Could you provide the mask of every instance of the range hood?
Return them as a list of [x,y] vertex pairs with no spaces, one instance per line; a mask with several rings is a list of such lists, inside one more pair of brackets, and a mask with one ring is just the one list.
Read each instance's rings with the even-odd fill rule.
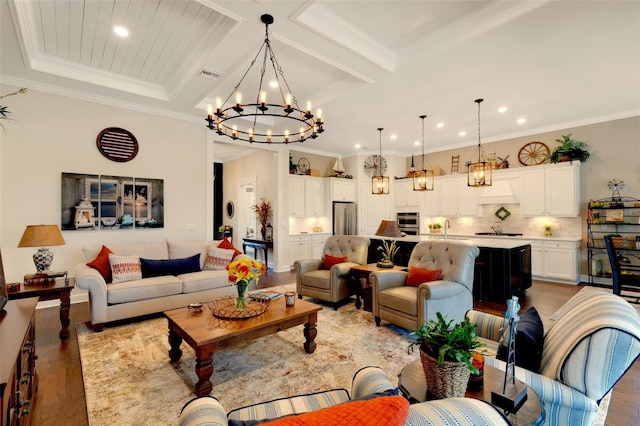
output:
[[479,204],[518,204],[519,200],[516,188],[518,180],[516,176],[512,178],[504,177],[501,176],[498,180],[494,176],[492,186],[481,188],[478,200]]

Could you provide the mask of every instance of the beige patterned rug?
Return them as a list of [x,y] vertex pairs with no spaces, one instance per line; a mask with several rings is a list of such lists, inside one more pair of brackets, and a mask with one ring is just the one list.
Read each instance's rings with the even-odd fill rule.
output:
[[[281,397],[333,388],[350,388],[352,375],[360,368],[369,365],[381,366],[395,382],[402,367],[420,356],[417,352],[407,354],[408,332],[393,326],[376,327],[372,313],[357,309],[349,302],[335,311],[327,304],[319,313],[316,342],[318,347],[313,354],[306,354],[302,346],[304,337],[300,326],[214,353],[213,396],[217,397],[227,410],[253,403]],[[102,333],[94,333],[81,323],[77,327],[89,421],[91,425],[151,424],[156,425],[175,424],[180,409],[192,397],[196,380],[194,351],[187,345],[182,343],[183,356],[177,364],[170,364],[168,356],[167,322],[162,317],[105,329]]]

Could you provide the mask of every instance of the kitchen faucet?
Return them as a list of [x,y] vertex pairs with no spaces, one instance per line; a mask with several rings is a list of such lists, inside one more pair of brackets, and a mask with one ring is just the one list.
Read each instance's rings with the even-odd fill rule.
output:
[[444,239],[448,239],[447,227],[448,229],[450,226],[450,222],[448,219],[444,221]]

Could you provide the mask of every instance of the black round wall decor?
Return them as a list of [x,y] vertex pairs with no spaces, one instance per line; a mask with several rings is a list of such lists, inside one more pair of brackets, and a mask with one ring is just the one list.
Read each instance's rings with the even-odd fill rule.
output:
[[104,157],[112,161],[119,162],[127,162],[135,158],[138,152],[138,143],[134,135],[125,129],[114,127],[103,129],[99,134],[96,141],[97,148]]

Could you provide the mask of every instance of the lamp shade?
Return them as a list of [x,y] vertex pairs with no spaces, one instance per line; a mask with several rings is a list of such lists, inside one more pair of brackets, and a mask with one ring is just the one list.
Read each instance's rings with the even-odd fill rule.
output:
[[25,230],[17,247],[34,247],[57,246],[66,244],[59,228],[57,225],[28,225]]
[[390,220],[382,220],[375,234],[375,235],[379,236],[392,237],[401,237],[402,235],[400,230],[396,221]]

